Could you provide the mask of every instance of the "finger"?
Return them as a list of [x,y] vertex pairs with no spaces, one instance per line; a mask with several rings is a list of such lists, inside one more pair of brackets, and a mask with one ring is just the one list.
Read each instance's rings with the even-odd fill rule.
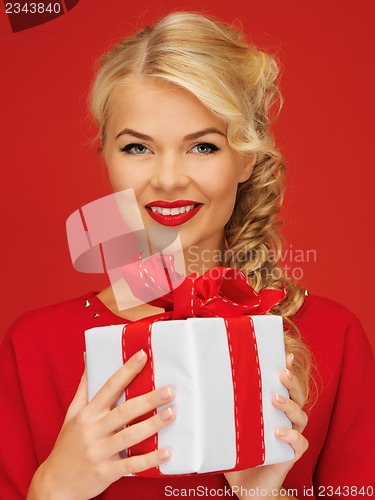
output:
[[293,371],[294,363],[294,354],[292,353],[288,353],[286,357],[286,368],[291,371]]
[[276,437],[282,441],[286,442],[290,444],[294,450],[295,454],[294,460],[296,461],[305,453],[309,446],[308,440],[300,433],[296,429],[277,428],[275,432]]
[[98,413],[104,410],[108,410],[113,406],[125,389],[144,367],[147,360],[147,355],[142,349],[134,355],[119,369],[108,379],[91,401],[90,404],[91,410]]
[[303,432],[307,424],[308,420],[307,414],[302,410],[298,404],[290,399],[278,394],[274,394],[272,398],[272,402],[273,406],[283,411],[292,423],[294,429],[298,430],[299,432]]
[[102,419],[102,428],[105,434],[113,432],[135,420],[137,418],[161,406],[168,404],[174,399],[175,395],[174,387],[170,386],[166,386],[150,392],[141,396],[135,397],[126,401],[115,408],[107,415]]
[[287,368],[281,372],[280,379],[284,386],[288,389],[289,393],[291,399],[297,403],[302,409],[305,404],[306,400],[304,391],[297,376],[295,376],[292,371]]
[[119,453],[124,450],[141,442],[160,431],[163,428],[170,424],[175,418],[176,413],[174,407],[169,407],[141,422],[131,425],[111,436],[107,440],[107,451],[111,457],[112,456]]
[[135,456],[115,461],[110,464],[113,476],[112,477],[113,481],[120,479],[122,476],[126,475],[133,474],[147,470],[151,468],[156,467],[169,460],[171,456],[171,450],[164,448],[142,455]]
[[68,409],[66,414],[65,421],[69,420],[73,417],[78,414],[79,411],[85,407],[88,403],[88,389],[87,376],[86,365],[75,395]]

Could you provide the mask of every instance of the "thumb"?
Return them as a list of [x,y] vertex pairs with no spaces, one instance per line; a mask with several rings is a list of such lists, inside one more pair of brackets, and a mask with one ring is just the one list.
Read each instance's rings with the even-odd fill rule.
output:
[[68,409],[66,414],[65,421],[69,420],[78,414],[80,410],[82,410],[88,403],[88,391],[87,374],[86,363],[85,368],[83,373],[75,395]]

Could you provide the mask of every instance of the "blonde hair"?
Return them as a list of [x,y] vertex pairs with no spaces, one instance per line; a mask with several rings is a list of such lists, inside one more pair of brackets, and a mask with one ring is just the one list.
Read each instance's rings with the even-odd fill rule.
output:
[[210,110],[227,123],[227,139],[230,146],[236,150],[245,153],[256,152],[257,159],[253,172],[249,180],[239,185],[234,211],[225,228],[225,234],[228,245],[225,265],[241,269],[257,291],[266,288],[280,289],[284,283],[288,292],[286,299],[271,312],[284,316],[286,327],[285,343],[287,352],[293,352],[295,358],[294,369],[308,394],[311,357],[291,319],[303,303],[303,291],[286,276],[280,266],[281,248],[277,217],[283,200],[284,191],[283,178],[285,170],[280,153],[276,147],[270,128],[272,109],[281,109],[282,99],[277,83],[278,65],[274,58],[244,40],[242,33],[233,27],[195,13],[187,12],[176,12],[168,15],[151,27],[147,27],[117,44],[99,59],[99,68],[91,89],[91,112],[98,126],[100,140],[105,144],[106,129],[111,110],[111,105],[117,90],[142,77],[177,85],[193,94]]

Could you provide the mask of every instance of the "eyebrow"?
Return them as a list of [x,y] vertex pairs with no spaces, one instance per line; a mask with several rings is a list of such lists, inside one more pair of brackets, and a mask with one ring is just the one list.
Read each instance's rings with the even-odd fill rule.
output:
[[[187,135],[182,139],[185,141],[190,140],[194,140],[206,135],[215,133],[220,135],[226,137],[226,134],[215,128],[211,127],[212,128],[207,128]],[[130,129],[124,129],[116,135],[116,139],[123,135],[130,135],[138,139],[149,141],[155,141],[152,137]]]

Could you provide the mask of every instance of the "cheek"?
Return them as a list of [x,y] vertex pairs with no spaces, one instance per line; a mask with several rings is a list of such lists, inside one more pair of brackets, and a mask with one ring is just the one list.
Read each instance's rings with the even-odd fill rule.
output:
[[209,190],[206,190],[207,196],[214,208],[217,216],[217,220],[221,224],[227,222],[232,214],[235,203],[238,183],[230,176],[215,176],[214,181],[211,177],[209,185]]
[[139,189],[140,182],[142,177],[133,169],[128,169],[124,167],[121,163],[113,162],[108,162],[107,164],[109,180],[114,191],[119,191],[131,188],[133,188],[136,193]]
[[141,200],[142,186],[139,185],[139,177],[137,183],[137,177],[124,171],[126,169],[116,169],[111,166],[108,170],[109,178],[113,192],[120,192],[120,191],[132,189],[135,199],[136,206],[133,206],[133,202],[128,200],[134,200],[134,197],[127,198],[124,206],[126,213],[126,220],[130,219],[131,220],[138,221],[140,216],[143,223],[143,227],[146,227],[150,225],[147,215],[143,209],[144,208]]
[[108,174],[111,186],[112,186],[113,191],[119,191],[123,189],[121,186],[122,184],[121,179],[112,169],[108,169]]
[[237,190],[238,184],[237,178],[234,174],[234,169],[226,168],[219,169],[210,175],[209,179],[206,179],[206,185],[209,190],[211,194],[211,199],[220,199],[222,203],[226,205],[231,204],[231,201],[235,198]]

